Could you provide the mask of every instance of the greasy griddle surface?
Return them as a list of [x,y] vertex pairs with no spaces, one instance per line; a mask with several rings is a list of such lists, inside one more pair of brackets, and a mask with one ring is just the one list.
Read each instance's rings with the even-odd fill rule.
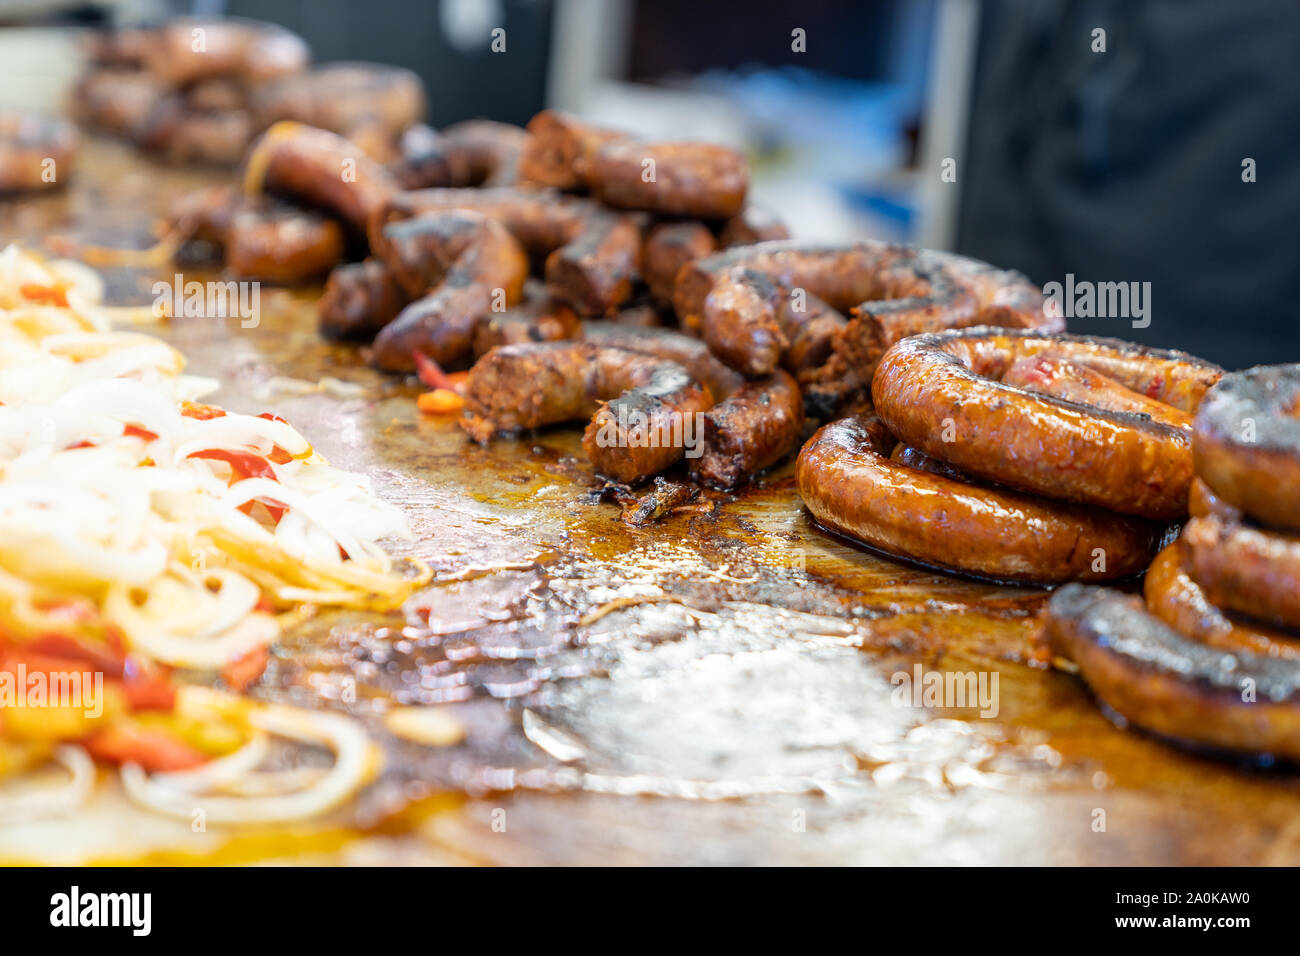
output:
[[[314,333],[315,288],[291,292],[263,287],[260,325],[180,318],[161,333],[189,356],[191,371],[223,379],[216,401],[238,411],[281,413],[338,465],[366,473],[409,517],[417,539],[393,546],[430,562],[438,579],[399,615],[323,614],[283,643],[256,694],[301,705],[344,708],[371,724],[388,753],[386,773],[345,816],[347,828],[378,828],[367,841],[364,862],[601,863],[1293,863],[1300,859],[1300,804],[1294,775],[1246,770],[1183,754],[1107,722],[1078,681],[1025,663],[1041,592],[974,584],[899,566],[832,540],[810,525],[786,469],[739,497],[714,496],[702,507],[641,530],[622,526],[614,505],[594,503],[595,481],[572,428],[482,448],[468,444],[451,419],[418,416],[414,389],[368,370],[358,350],[324,343]],[[217,175],[161,169],[116,145],[91,143],[75,188],[61,197],[0,205],[0,237],[36,244],[50,232],[144,245],[151,220],[182,190],[218,180]],[[896,706],[891,676],[929,670],[997,672],[1001,699],[997,718]],[[438,750],[402,744],[383,735],[377,716],[387,702],[446,705],[469,728],[465,744]],[[267,388],[276,375],[315,380],[327,374],[366,386],[363,398],[293,395]],[[115,273],[111,288],[117,302],[148,302],[152,283],[170,271]],[[330,862],[358,858],[326,847],[310,858]]]

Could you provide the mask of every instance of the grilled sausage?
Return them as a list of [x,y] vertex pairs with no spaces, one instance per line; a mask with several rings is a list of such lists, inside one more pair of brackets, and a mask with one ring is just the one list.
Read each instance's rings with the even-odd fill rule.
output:
[[258,90],[255,107],[261,126],[266,127],[280,121],[288,120],[328,130],[352,138],[358,129],[372,127],[393,142],[409,127],[423,119],[426,107],[423,85],[416,73],[403,68],[371,63],[341,62],[321,65],[281,79]]
[[439,133],[418,133],[403,140],[401,158],[391,169],[406,189],[422,189],[434,187],[500,187],[515,183],[518,178],[518,165],[527,140],[526,131],[513,125],[485,120],[472,120],[448,127]]
[[1190,432],[1193,417],[1186,412],[1128,389],[1108,376],[1076,361],[1046,353],[1031,356],[1025,356],[1013,362],[1001,379],[1003,383],[1042,394],[1052,395],[1077,404],[1093,405],[1113,411],[1144,415],[1155,421]]
[[257,195],[264,191],[281,194],[307,205],[323,208],[335,215],[360,235],[365,235],[370,224],[399,189],[398,184],[383,167],[373,161],[347,140],[329,131],[285,121],[271,127],[254,144],[245,160],[244,185],[246,194]]
[[1300,758],[1300,661],[1264,656],[1245,651],[1229,654],[1220,649],[1188,639],[1144,610],[1139,599],[1106,589],[1073,584],[1060,589],[1050,599],[1043,616],[1045,636],[1056,653],[1073,661],[1096,696],[1111,709],[1136,726],[1177,740],[1221,749],[1271,755],[1291,759]]
[[0,110],[0,194],[40,191],[62,186],[71,174],[78,147],[78,137],[72,125],[62,120],[22,111]]
[[376,366],[389,371],[411,371],[414,367],[413,353],[418,351],[444,366],[459,362],[471,354],[475,327],[484,316],[519,302],[528,272],[528,259],[519,243],[498,223],[468,211],[452,210],[437,216],[395,223],[385,230],[389,255],[384,261],[402,290],[415,299],[375,337],[373,355]]
[[1193,449],[1196,471],[1215,494],[1263,524],[1300,533],[1300,416],[1300,365],[1281,365],[1255,368],[1229,374],[1209,393],[1198,411],[1194,427]]
[[833,309],[855,313],[852,322],[835,337],[835,348],[867,380],[887,346],[907,335],[990,322],[1017,327],[1059,329],[1064,324],[1043,314],[1040,295],[1018,274],[996,270],[970,260],[865,239],[853,243],[825,244],[779,241],[740,247],[686,264],[678,275],[673,304],[685,329],[698,329],[723,358],[750,375],[765,375],[779,364],[793,334],[785,323],[802,313],[780,313],[780,303],[793,296],[814,295]]
[[579,314],[585,316],[612,315],[630,296],[639,274],[643,223],[639,217],[600,211],[589,215],[583,230],[575,240],[557,249],[548,256],[545,265],[545,278],[549,292],[570,303]]
[[397,194],[382,207],[371,229],[371,244],[378,254],[383,245],[382,230],[392,223],[450,209],[463,209],[472,211],[499,222],[525,247],[533,261],[540,264],[555,250],[577,238],[585,227],[586,220],[597,209],[590,201],[561,195],[554,190],[507,187],[490,188],[433,188],[413,190]]
[[73,114],[80,122],[119,136],[133,137],[142,129],[159,104],[167,94],[165,87],[149,74],[135,70],[110,68],[91,70],[77,84],[69,104]]
[[684,264],[712,254],[717,248],[717,241],[710,230],[698,221],[661,223],[652,228],[645,241],[642,258],[642,273],[646,283],[655,299],[662,303],[671,304],[677,275]]
[[182,97],[170,96],[159,101],[142,124],[135,131],[135,140],[140,147],[153,153],[167,163],[182,165],[207,165],[229,167],[237,166],[257,131],[252,115],[243,109],[216,111],[200,111],[189,108]]
[[329,274],[318,308],[319,329],[326,338],[369,341],[385,326],[392,321],[410,300],[383,263],[369,258],[361,262],[342,265]]
[[702,341],[672,330],[632,325],[622,321],[588,321],[581,324],[581,339],[607,347],[617,348],[675,362],[683,367],[702,384],[708,388],[715,401],[723,401],[744,385],[744,378],[716,358]]
[[588,342],[558,342],[552,343],[506,346],[489,351],[470,371],[465,390],[470,415],[461,423],[475,440],[486,441],[493,435],[591,417],[582,443],[597,472],[627,483],[640,481],[676,463],[698,440],[697,419],[711,405],[711,395],[686,370],[676,363]]
[[301,70],[309,63],[310,55],[306,42],[290,31],[277,25],[250,20],[226,19],[215,21],[176,19],[148,31],[149,37],[138,47],[146,69],[155,77],[174,88],[212,77],[234,77],[252,88]]
[[625,138],[625,134],[584,124],[571,115],[552,110],[545,110],[535,115],[526,127],[529,137],[519,161],[519,177],[521,182],[571,191],[587,187],[592,159],[604,144]]
[[614,207],[677,216],[714,220],[731,218],[741,211],[748,186],[748,164],[742,155],[726,147],[700,142],[654,143],[620,140],[603,144],[593,157],[587,180],[594,196]]
[[778,369],[770,378],[746,383],[710,409],[704,416],[703,455],[688,462],[692,477],[705,484],[722,489],[733,489],[746,483],[757,473],[783,459],[797,447],[804,427],[803,399],[797,384],[787,372]]
[[630,297],[640,268],[643,220],[639,215],[614,213],[587,200],[565,197],[551,190],[503,187],[482,189],[426,189],[400,194],[384,205],[371,229],[371,247],[383,256],[384,230],[392,223],[451,208],[472,210],[502,223],[524,246],[535,263],[542,263],[550,295],[568,301],[581,316],[613,315]]
[[582,328],[579,318],[569,305],[542,294],[503,312],[488,314],[478,324],[474,332],[473,353],[478,358],[497,346],[571,340],[581,336]]
[[1051,583],[1072,580],[1114,580],[1141,572],[1156,551],[1161,528],[1149,522],[1077,505],[1049,501],[1018,492],[973,485],[890,459],[896,440],[878,418],[869,412],[822,427],[799,452],[795,478],[806,506],[821,525],[889,554],[933,567],[994,580]]
[[1284,627],[1300,627],[1300,537],[1228,522],[1214,515],[1191,519],[1184,530],[1182,538],[1187,554],[1187,566],[1192,576],[1214,604]]
[[1300,659],[1300,638],[1286,632],[1231,618],[1211,601],[1205,592],[1188,573],[1186,567],[1186,548],[1182,541],[1175,541],[1159,553],[1147,571],[1144,581],[1144,594],[1148,610],[1178,632],[1202,643],[1229,653],[1245,651],[1261,655]]
[[324,275],[342,260],[344,253],[344,233],[337,222],[313,212],[272,205],[265,208],[243,208],[231,217],[225,240],[225,259],[228,270],[236,277],[261,280],[279,284],[294,284]]
[[1143,348],[1115,340],[987,328],[979,328],[910,337],[892,346],[880,362],[870,389],[880,417],[899,438],[980,478],[1020,490],[1163,520],[1175,520],[1185,515],[1192,472],[1190,436],[1181,429],[1136,414],[1080,404],[1002,384],[1001,377],[1016,360],[1049,351],[1095,366],[1101,365],[1124,386],[1190,413],[1222,372],[1216,367],[1184,353]]

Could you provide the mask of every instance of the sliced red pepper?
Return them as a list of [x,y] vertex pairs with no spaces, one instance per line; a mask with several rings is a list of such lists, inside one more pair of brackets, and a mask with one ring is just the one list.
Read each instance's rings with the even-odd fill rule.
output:
[[[233,451],[225,449],[207,449],[193,452],[187,457],[209,460],[218,460],[226,462],[232,468],[232,482],[251,477],[259,477],[278,481],[271,465],[265,458],[249,452]],[[277,524],[288,509],[284,506],[275,502],[258,499],[262,501],[273,521]],[[250,514],[255,501],[250,501],[239,507],[245,514]]]
[[241,657],[229,662],[221,669],[220,674],[227,686],[233,691],[242,692],[258,680],[264,672],[269,662],[269,649],[264,646],[255,649]]
[[145,671],[133,669],[126,674],[121,685],[132,711],[171,711],[175,705],[176,689],[166,674],[154,671]]
[[120,678],[125,672],[125,655],[120,648],[96,640],[57,633],[47,633],[39,636],[23,645],[35,653],[59,659],[85,662],[109,678]]
[[442,388],[454,390],[455,384],[441,368],[435,360],[415,349],[412,353],[419,380],[430,388]]
[[208,758],[204,753],[165,732],[124,722],[117,722],[85,738],[84,744],[88,752],[97,759],[118,764],[132,762],[151,772],[182,771],[207,763]]
[[[273,462],[277,464],[286,464],[293,460],[293,456],[280,446],[274,445],[271,453],[267,457]],[[287,421],[281,417],[272,413],[261,413],[258,417],[264,419],[288,425]]]
[[197,420],[209,420],[226,416],[226,411],[216,406],[187,401],[182,403],[181,410],[181,415]]
[[20,294],[29,301],[61,307],[67,307],[66,288],[55,286],[48,286],[37,284],[25,284],[20,287]]
[[124,426],[123,435],[126,436],[142,438],[146,441],[152,441],[157,440],[159,436],[155,433],[138,425],[129,424]]

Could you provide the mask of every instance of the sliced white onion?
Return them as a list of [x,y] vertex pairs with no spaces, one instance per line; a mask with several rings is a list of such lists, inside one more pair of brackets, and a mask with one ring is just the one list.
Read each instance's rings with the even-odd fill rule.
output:
[[[333,767],[295,792],[270,795],[232,796],[191,792],[150,776],[137,764],[125,764],[120,771],[125,792],[136,802],[156,812],[183,819],[191,819],[195,810],[201,810],[210,823],[242,825],[280,823],[308,819],[332,810],[354,795],[369,779],[376,766],[377,752],[359,723],[337,714],[305,711],[274,705],[254,706],[247,718],[255,728],[291,740],[328,747],[336,755]],[[223,780],[223,787],[235,785],[233,780]]]
[[0,795],[0,826],[25,823],[37,819],[65,816],[86,805],[94,790],[96,775],[94,762],[83,748],[73,745],[62,745],[53,752],[52,759],[68,771],[68,779],[59,785],[7,796]]

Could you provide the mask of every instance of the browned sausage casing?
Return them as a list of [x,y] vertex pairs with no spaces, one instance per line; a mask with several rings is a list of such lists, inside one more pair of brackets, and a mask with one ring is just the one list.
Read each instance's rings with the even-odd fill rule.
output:
[[997,580],[1051,583],[1072,580],[1113,580],[1140,573],[1155,552],[1161,534],[1158,525],[1082,506],[1050,501],[1011,491],[968,484],[890,460],[895,439],[875,415],[864,414],[825,425],[799,452],[795,476],[803,500],[819,524],[890,554],[932,566]]
[[894,345],[881,360],[871,386],[876,410],[899,439],[985,480],[1058,499],[1085,503],[1162,520],[1174,520],[1185,515],[1192,472],[1189,435],[1182,429],[1150,420],[1145,416],[1078,404],[1003,384],[999,379],[1016,360],[1049,350],[1107,370],[1108,375],[1128,388],[1190,412],[1222,372],[1216,367],[1184,353],[1144,348],[1115,340],[987,328],[979,328],[911,337]]
[[1206,746],[1296,759],[1300,756],[1300,661],[1257,655],[1244,651],[1232,653],[1188,639],[1145,611],[1139,599],[1106,589],[1070,584],[1055,592],[1043,614],[1044,632],[1054,652],[1072,660],[1096,696],[1131,723],[1166,736]]
[[570,303],[579,314],[585,316],[612,315],[630,296],[635,282],[639,276],[643,223],[637,216],[598,212],[590,216],[583,231],[575,240],[551,253],[546,259],[545,276],[549,292]]
[[586,342],[503,346],[486,354],[471,370],[465,387],[471,416],[462,423],[471,436],[483,442],[497,432],[509,432],[592,417],[583,437],[584,449],[598,472],[624,482],[637,482],[680,461],[691,443],[697,439],[698,417],[713,403],[708,391],[678,364],[648,356]]
[[671,305],[677,275],[684,264],[711,254],[717,249],[717,241],[710,230],[698,221],[661,223],[652,228],[646,239],[643,251],[642,274],[655,300]]
[[780,363],[794,333],[787,323],[808,314],[804,311],[780,311],[781,303],[794,296],[814,296],[833,309],[854,313],[854,320],[836,336],[835,348],[866,382],[884,349],[905,336],[940,329],[967,327],[985,322],[1018,327],[1060,329],[1064,323],[1044,316],[1039,292],[1021,276],[957,257],[863,239],[852,243],[765,242],[737,248],[686,264],[678,275],[673,304],[685,329],[698,329],[725,360],[751,375],[767,374]]
[[245,192],[256,195],[264,190],[283,194],[307,204],[331,211],[361,235],[365,235],[369,225],[383,206],[398,192],[398,185],[388,172],[348,141],[331,132],[286,121],[269,128],[252,147],[245,162]]
[[1160,552],[1147,571],[1144,581],[1144,594],[1149,611],[1180,633],[1200,642],[1230,653],[1245,651],[1262,655],[1300,659],[1300,639],[1289,633],[1231,618],[1212,602],[1205,592],[1188,573],[1186,567],[1186,548],[1182,541],[1175,541]]
[[369,341],[394,318],[410,300],[384,264],[371,258],[362,262],[346,264],[333,270],[328,277],[318,310],[319,327],[322,334],[329,338]]
[[0,193],[39,191],[61,187],[71,175],[78,146],[78,138],[75,128],[69,122],[24,111],[0,110]]
[[503,312],[490,314],[481,320],[475,330],[473,348],[476,358],[499,346],[569,340],[581,337],[581,323],[575,312],[565,303],[542,294]]
[[225,253],[227,267],[234,276],[284,284],[302,282],[325,274],[342,260],[344,253],[344,233],[337,222],[315,213],[281,207],[261,210],[245,209],[234,213],[228,228]]
[[519,181],[566,190],[586,188],[592,159],[603,144],[625,138],[626,134],[587,125],[568,114],[553,110],[545,110],[535,115],[526,127],[529,137],[519,162]]
[[1191,519],[1184,530],[1182,539],[1187,555],[1187,566],[1192,576],[1214,604],[1284,627],[1300,627],[1300,537],[1228,522],[1214,515]]
[[1266,525],[1300,533],[1300,394],[1300,365],[1279,365],[1254,368],[1229,374],[1208,394],[1198,413],[1194,428],[1194,454],[1197,473],[1218,496]]
[[746,383],[710,409],[704,416],[703,454],[688,461],[692,477],[705,484],[722,489],[731,489],[743,485],[759,472],[785,458],[798,444],[804,425],[803,397],[795,380],[785,370],[778,370],[769,378]]
[[631,325],[622,321],[586,321],[581,325],[581,338],[605,347],[618,348],[675,362],[683,367],[708,388],[713,398],[719,402],[737,391],[745,382],[743,377],[714,357],[705,344],[698,339],[672,330]]
[[[373,356],[376,366],[391,371],[411,371],[415,366],[413,353],[417,351],[443,365],[455,364],[471,354],[475,328],[483,317],[519,302],[528,272],[528,260],[522,248],[504,227],[469,211],[451,211],[438,216],[396,223],[386,229],[390,256],[385,262],[401,287],[410,295],[426,294],[411,303],[375,337]],[[415,247],[420,254],[405,254]]]
[[612,206],[669,215],[713,220],[730,218],[741,211],[748,186],[748,164],[742,155],[726,147],[700,142],[654,143],[621,140],[604,144],[595,154],[588,179],[593,195]]

